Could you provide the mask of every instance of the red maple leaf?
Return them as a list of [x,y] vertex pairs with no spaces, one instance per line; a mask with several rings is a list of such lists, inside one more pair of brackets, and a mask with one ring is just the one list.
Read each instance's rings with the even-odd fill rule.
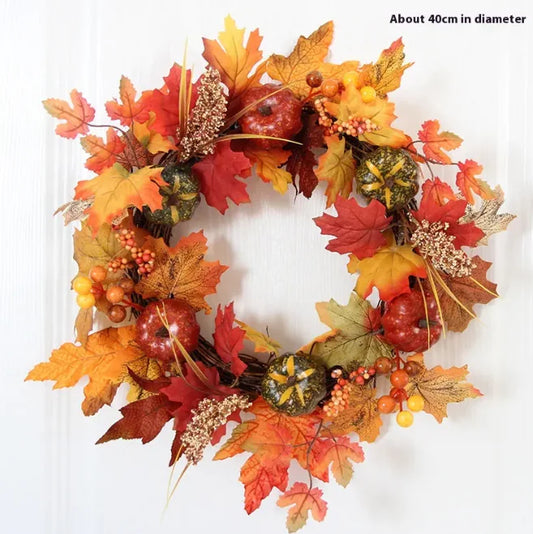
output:
[[246,190],[246,184],[236,179],[236,176],[245,177],[249,176],[251,165],[249,161],[242,152],[234,152],[231,148],[229,143],[224,142],[216,145],[215,152],[194,165],[192,169],[200,181],[201,191],[205,197],[207,204],[217,209],[220,213],[224,214],[228,207],[227,198],[231,199],[236,205],[249,202],[250,198]]
[[[180,65],[174,64],[170,70],[168,76],[164,77],[165,84],[160,90],[156,88],[146,100],[146,109],[150,111],[154,111],[156,115],[155,121],[150,125],[150,129],[164,136],[176,136],[180,120],[180,96],[182,69]],[[189,105],[192,110],[197,100],[197,87],[198,81],[196,84],[192,84],[191,100]],[[186,81],[186,87],[190,88],[192,72],[187,70]]]
[[425,181],[422,185],[422,191],[424,196],[428,196],[432,197],[435,202],[440,205],[444,205],[447,201],[452,200],[456,200],[457,198],[450,186],[444,182],[442,182],[437,176],[433,179],[429,179]]
[[220,379],[218,371],[215,367],[207,367],[201,362],[195,362],[203,377],[202,378],[195,373],[188,364],[184,364],[183,369],[183,377],[171,377],[169,385],[160,389],[161,393],[167,397],[169,401],[175,403],[175,408],[173,412],[175,419],[175,429],[180,432],[184,431],[192,417],[191,411],[196,408],[201,400],[205,398],[211,398],[217,400],[222,400],[226,397],[239,392],[226,386],[220,385]]
[[215,321],[214,346],[217,353],[224,362],[231,364],[231,372],[236,376],[240,376],[247,366],[239,357],[239,352],[243,349],[244,343],[245,331],[239,327],[233,327],[235,317],[232,301],[223,311],[219,304]]
[[476,226],[474,222],[466,223],[458,223],[459,219],[465,214],[467,204],[467,200],[451,200],[443,205],[439,205],[432,196],[424,194],[418,211],[412,211],[413,216],[419,221],[425,220],[430,223],[441,222],[449,225],[445,232],[449,235],[456,236],[452,244],[458,249],[464,246],[475,247],[479,241],[485,235],[483,231]]
[[55,131],[59,136],[73,139],[79,134],[86,134],[89,130],[89,123],[95,118],[95,110],[89,104],[79,91],[73,89],[70,94],[71,99],[73,106],[71,107],[68,102],[60,99],[48,99],[43,101],[43,104],[48,113],[54,117],[66,121],[57,126]]
[[325,214],[319,217],[314,218],[315,223],[321,228],[321,233],[336,236],[331,240],[325,249],[340,253],[351,253],[361,259],[373,256],[377,250],[387,244],[382,232],[391,222],[392,217],[386,217],[386,207],[374,198],[367,207],[360,206],[354,198],[345,199],[339,196],[333,205],[337,209],[338,217]]

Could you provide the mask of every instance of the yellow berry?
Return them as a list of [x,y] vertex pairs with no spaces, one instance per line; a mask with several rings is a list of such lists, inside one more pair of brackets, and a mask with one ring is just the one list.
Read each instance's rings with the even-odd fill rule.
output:
[[359,73],[355,71],[350,71],[348,72],[347,72],[343,75],[342,82],[345,88],[352,85],[356,85],[358,81],[359,77]]
[[375,100],[376,96],[376,92],[374,88],[370,86],[365,86],[360,89],[361,96],[364,103],[369,103]]
[[93,283],[89,277],[83,276],[79,276],[74,279],[72,286],[73,290],[80,295],[86,295],[90,293]]
[[424,407],[424,400],[422,396],[417,394],[414,394],[409,397],[407,401],[407,405],[410,410],[414,412],[418,412],[422,410]]
[[414,418],[412,413],[404,410],[397,413],[396,420],[399,426],[406,428],[411,426]]
[[90,294],[78,294],[76,300],[77,303],[80,308],[85,309],[91,308],[91,307],[95,305],[95,298],[93,294],[89,293]]

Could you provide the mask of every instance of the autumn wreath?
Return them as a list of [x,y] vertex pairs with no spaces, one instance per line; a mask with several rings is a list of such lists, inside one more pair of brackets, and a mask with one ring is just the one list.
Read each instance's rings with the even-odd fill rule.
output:
[[[217,40],[204,39],[207,67],[195,82],[186,66],[173,65],[161,88],[137,93],[129,78],[121,77],[118,96],[104,105],[113,126],[94,124],[95,111],[78,90],[71,91],[72,104],[52,98],[43,102],[48,113],[62,121],[55,130],[61,137],[77,138],[89,155],[85,166],[97,176],[78,182],[73,200],[60,208],[67,222],[80,221],[74,233],[74,257],[80,269],[72,284],[80,310],[76,320],[77,344],[67,343],[53,351],[49,361],[38,365],[27,375],[30,380],[55,380],[55,387],[70,387],[88,375],[82,408],[86,416],[111,403],[120,384],[129,384],[128,404],[120,409],[122,416],[97,442],[121,438],[151,441],[170,420],[175,432],[169,464],[182,460],[184,469],[200,461],[207,445],[222,440],[228,420],[239,423],[214,457],[218,460],[249,453],[240,473],[247,513],[253,512],[275,487],[282,491],[277,504],[289,507],[287,527],[292,532],[304,525],[310,512],[316,520],[323,520],[327,506],[315,481],[328,482],[330,474],[344,487],[351,480],[353,465],[364,460],[360,441],[373,442],[379,434],[383,415],[394,413],[400,427],[411,426],[414,412],[425,411],[441,423],[448,404],[481,395],[466,379],[467,367],[426,367],[422,353],[449,331],[462,332],[474,316],[473,306],[496,298],[496,285],[485,278],[489,263],[466,251],[487,243],[488,236],[505,229],[513,215],[498,213],[504,193],[479,179],[483,167],[471,159],[453,163],[447,152],[460,146],[462,139],[441,129],[437,119],[424,122],[415,140],[392,125],[396,115],[388,94],[399,88],[405,65],[402,40],[396,40],[372,65],[349,61],[339,65],[324,62],[333,36],[333,23],[326,23],[308,37],[300,37],[290,56],[273,55],[263,62],[258,29],[247,38],[229,16]],[[204,297],[214,292],[226,265],[204,259],[208,244],[202,231],[179,237],[180,221],[191,219],[201,199],[224,214],[231,199],[236,205],[249,201],[245,180],[253,171],[283,194],[291,183],[297,192],[309,198],[320,181],[326,182],[326,207],[337,210],[314,219],[323,234],[331,235],[327,250],[349,255],[348,271],[359,276],[346,306],[333,301],[316,304],[319,317],[331,330],[298,350],[285,353],[271,337],[236,319],[232,303],[217,310],[213,340],[200,331],[195,314],[211,310]],[[457,166],[456,191],[433,173],[439,166]],[[293,459],[308,472],[309,482],[296,481],[289,489],[289,467]],[[92,333],[94,317],[116,324]],[[367,299],[372,291],[380,297],[375,308]],[[252,343],[254,354],[243,353],[245,339]],[[104,127],[105,139],[88,132]]]

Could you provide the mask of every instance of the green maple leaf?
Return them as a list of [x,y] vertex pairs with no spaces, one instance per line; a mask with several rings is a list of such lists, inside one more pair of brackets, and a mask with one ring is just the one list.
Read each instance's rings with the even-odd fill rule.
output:
[[379,310],[375,309],[365,300],[359,297],[356,293],[352,293],[346,306],[339,305],[333,298],[328,302],[317,303],[316,307],[321,321],[335,331],[332,336],[313,345],[312,354],[318,358],[328,367],[339,365],[349,369],[359,365],[366,366],[372,365],[379,356],[390,356],[392,348],[379,335],[381,331],[381,322]]

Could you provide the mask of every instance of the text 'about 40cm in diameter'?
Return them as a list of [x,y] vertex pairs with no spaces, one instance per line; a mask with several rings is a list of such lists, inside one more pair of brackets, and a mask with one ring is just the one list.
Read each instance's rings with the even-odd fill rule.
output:
[[514,15],[500,16],[491,16],[481,13],[474,16],[470,16],[462,14],[458,15],[444,15],[438,14],[422,15],[403,15],[399,14],[392,14],[389,21],[392,24],[424,24],[428,23],[433,24],[521,24],[525,23],[527,17]]

